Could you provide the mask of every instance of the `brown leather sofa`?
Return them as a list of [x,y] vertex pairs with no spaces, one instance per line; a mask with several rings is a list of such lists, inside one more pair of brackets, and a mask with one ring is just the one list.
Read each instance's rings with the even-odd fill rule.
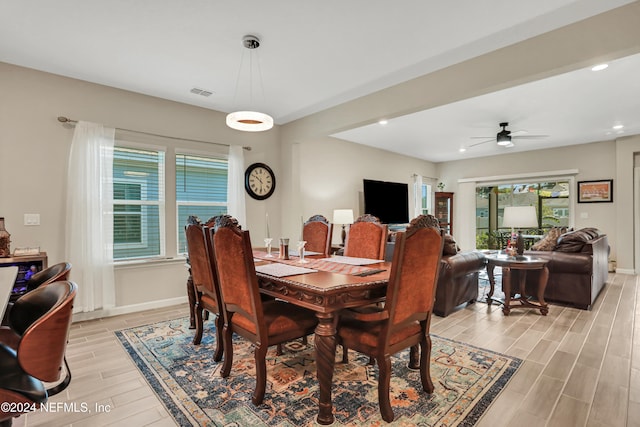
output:
[[[478,296],[478,282],[479,272],[485,268],[486,260],[484,254],[475,251],[461,252],[450,235],[446,235],[437,286],[433,313],[439,316],[446,317],[457,307],[463,304],[475,302]],[[385,258],[388,262],[392,259],[394,244],[392,235],[386,249]]]
[[[549,277],[545,291],[545,300],[570,305],[582,309],[590,309],[592,305],[605,285],[608,277],[608,264],[609,246],[607,236],[594,228],[586,228],[566,233],[559,236],[552,251],[537,251],[533,250],[525,251],[525,255],[529,255],[548,260]],[[534,296],[538,277],[538,272],[528,272],[526,280],[527,293]]]

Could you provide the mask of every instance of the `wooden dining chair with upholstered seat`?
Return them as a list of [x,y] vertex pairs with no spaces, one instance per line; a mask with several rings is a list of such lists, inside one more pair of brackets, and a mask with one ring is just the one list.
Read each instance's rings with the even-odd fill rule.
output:
[[384,259],[385,253],[388,230],[388,226],[380,223],[378,218],[369,214],[365,214],[356,219],[350,226],[346,236],[344,255],[352,257],[376,259],[380,260]]
[[209,228],[214,225],[210,222],[203,224],[192,218],[185,227],[186,241],[191,273],[191,279],[196,293],[195,316],[195,323],[196,329],[193,342],[196,346],[201,343],[204,326],[203,314],[205,310],[215,316],[216,344],[213,357],[214,361],[220,361],[223,355],[222,332],[223,326],[222,305],[216,272],[212,262],[211,251],[211,240]]
[[333,225],[322,215],[313,215],[303,226],[303,240],[306,241],[305,250],[320,253],[327,257],[331,256],[331,242],[333,230]]
[[398,232],[384,307],[368,306],[364,309],[345,310],[341,312],[337,330],[337,340],[346,347],[375,358],[379,367],[378,399],[381,413],[384,421],[391,422],[394,416],[390,403],[389,395],[391,368],[391,355],[407,348],[411,348],[411,368],[415,364],[417,355],[416,346],[420,346],[419,366],[422,386],[429,395],[435,390],[430,374],[429,362],[431,350],[430,323],[444,240],[436,218],[430,215],[421,215],[413,220],[405,232]]
[[222,377],[228,377],[232,368],[233,356],[232,334],[236,333],[255,344],[254,355],[256,366],[256,384],[252,399],[255,406],[262,403],[266,388],[266,355],[268,347],[306,336],[314,332],[317,320],[313,312],[276,299],[263,301],[260,296],[249,232],[242,230],[235,219],[227,215],[215,217],[215,225],[212,234],[214,264],[217,271],[222,298],[224,322],[223,334],[224,360],[221,372]]

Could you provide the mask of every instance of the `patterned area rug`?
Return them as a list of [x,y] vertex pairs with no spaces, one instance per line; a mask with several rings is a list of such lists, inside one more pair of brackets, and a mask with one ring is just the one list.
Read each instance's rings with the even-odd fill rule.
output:
[[[153,389],[180,426],[291,426],[316,425],[318,391],[312,336],[307,346],[293,341],[286,345],[282,356],[276,356],[275,347],[269,349],[267,360],[268,383],[264,403],[257,407],[250,402],[255,383],[255,370],[252,345],[245,340],[234,336],[234,361],[230,376],[226,379],[220,378],[221,363],[212,362],[214,332],[207,330],[199,347],[192,344],[193,330],[189,330],[187,317],[115,332],[117,336]],[[473,426],[521,365],[521,360],[432,335],[433,343],[431,373],[436,391],[430,396],[421,390],[419,372],[407,369],[408,349],[392,359],[391,401],[395,416],[394,425],[447,426]],[[332,396],[336,421],[333,425],[363,426],[388,424],[381,419],[377,398],[377,366],[368,365],[368,358],[351,350],[349,364],[336,363]],[[211,320],[205,327],[213,327]],[[337,357],[342,357],[339,347]]]

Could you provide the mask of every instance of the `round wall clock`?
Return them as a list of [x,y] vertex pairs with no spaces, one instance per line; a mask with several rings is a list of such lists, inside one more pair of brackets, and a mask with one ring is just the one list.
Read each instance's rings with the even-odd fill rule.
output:
[[245,189],[251,197],[258,200],[262,200],[266,199],[272,195],[275,189],[276,184],[275,175],[271,168],[263,163],[254,163],[247,168],[245,172]]

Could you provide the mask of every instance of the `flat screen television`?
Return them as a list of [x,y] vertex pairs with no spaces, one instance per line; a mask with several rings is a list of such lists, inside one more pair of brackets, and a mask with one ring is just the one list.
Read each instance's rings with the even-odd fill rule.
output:
[[363,179],[364,195],[364,205],[365,213],[373,215],[379,218],[382,223],[389,224],[401,224],[409,222],[408,193],[408,184],[404,183],[398,183]]

